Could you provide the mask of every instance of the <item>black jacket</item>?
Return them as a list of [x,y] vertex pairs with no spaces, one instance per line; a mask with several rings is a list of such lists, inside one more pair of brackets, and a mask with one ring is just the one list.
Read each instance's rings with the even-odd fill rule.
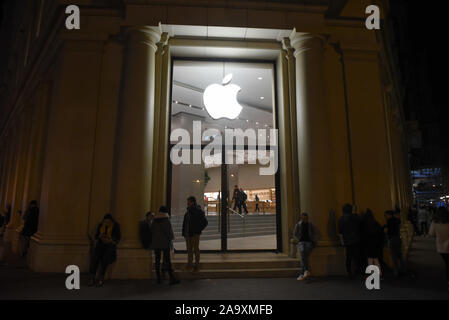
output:
[[116,248],[121,238],[121,236],[120,227],[118,223],[114,221],[113,224],[111,235],[112,243],[103,243],[101,240],[101,228],[103,224],[103,222],[99,223],[96,230],[95,238],[97,241],[96,246],[97,250],[99,248],[104,248],[104,246],[112,246],[113,250],[111,256],[108,257],[108,261],[104,261],[108,264],[115,262],[116,258]]
[[30,237],[36,233],[38,229],[39,215],[39,208],[37,207],[33,207],[26,211],[25,218],[24,226],[22,230],[22,235]]
[[160,213],[156,213],[156,214],[150,227],[151,233],[152,238],[150,247],[153,249],[170,249],[170,241],[174,240],[174,235],[171,224],[169,219],[168,214]]
[[139,226],[139,237],[143,248],[145,249],[149,249],[151,244],[152,238],[152,236],[150,226],[146,219],[142,221],[140,221]]
[[206,220],[205,214],[201,207],[197,205],[197,206],[188,207],[185,215],[184,216],[182,230],[182,237],[191,237],[198,234],[198,235],[207,227],[208,223],[207,218]]
[[361,220],[359,216],[355,214],[345,214],[338,220],[338,231],[343,237],[343,241],[345,246],[349,245],[354,244],[360,243],[361,238],[360,237]]

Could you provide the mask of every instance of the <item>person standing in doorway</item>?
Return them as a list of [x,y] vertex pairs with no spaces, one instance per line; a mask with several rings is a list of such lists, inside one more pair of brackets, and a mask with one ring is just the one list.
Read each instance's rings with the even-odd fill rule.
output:
[[[205,213],[197,203],[196,198],[191,195],[187,200],[187,210],[184,216],[182,230],[182,236],[185,238],[188,255],[188,260],[187,264],[186,269],[189,270],[193,268],[193,271],[199,271],[200,255],[199,244],[201,232],[207,227],[208,222],[205,216]],[[195,254],[195,265],[193,265],[193,254]]]
[[168,208],[164,206],[161,206],[158,213],[155,215],[150,227],[152,239],[151,242],[151,247],[154,251],[155,257],[155,268],[157,279],[157,283],[160,284],[161,282],[161,254],[163,254],[164,271],[168,272],[170,279],[170,285],[177,284],[181,281],[175,278],[171,263],[170,250],[170,243],[174,240],[174,235],[168,214],[169,212]]
[[310,270],[308,261],[308,257],[320,238],[320,234],[319,230],[313,223],[309,222],[309,218],[307,213],[302,213],[300,220],[295,226],[293,234],[295,239],[298,241],[298,247],[300,254],[302,266],[302,272],[296,280],[301,281],[307,279],[310,275]]
[[259,212],[260,214],[259,201],[260,201],[258,196],[256,193],[255,198],[255,212]]
[[436,236],[436,245],[437,251],[441,256],[444,262],[446,271],[447,288],[449,292],[449,212],[447,208],[443,207],[439,207],[436,213],[435,218],[430,227],[429,234],[431,236]]
[[[97,227],[95,237],[96,242],[90,266],[90,278],[89,286],[94,286],[101,287],[104,283],[104,279],[108,266],[116,261],[116,249],[121,237],[120,226],[114,219],[111,214],[107,213]],[[99,266],[100,267],[98,279],[96,276]]]
[[361,252],[361,247],[360,243],[361,239],[360,231],[361,223],[360,218],[357,214],[352,212],[354,208],[349,204],[345,204],[342,209],[343,213],[338,222],[338,231],[340,235],[342,243],[345,247],[346,251],[346,268],[348,276],[351,277],[353,276],[352,269],[352,263],[355,262],[357,270],[357,272],[361,273],[361,260],[360,256]]

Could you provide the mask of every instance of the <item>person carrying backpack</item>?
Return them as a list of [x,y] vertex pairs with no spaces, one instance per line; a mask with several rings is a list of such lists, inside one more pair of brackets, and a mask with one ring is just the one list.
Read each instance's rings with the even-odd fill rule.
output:
[[158,213],[154,215],[150,228],[151,236],[151,243],[150,248],[154,250],[155,258],[155,267],[157,279],[157,283],[160,284],[162,279],[161,278],[161,254],[163,254],[164,265],[170,277],[170,285],[177,284],[181,282],[175,277],[172,267],[171,263],[170,250],[170,242],[174,239],[174,235],[171,223],[170,223],[168,214],[169,210],[166,206],[161,206]]
[[[186,268],[188,270],[193,268],[193,271],[199,271],[200,255],[199,244],[201,232],[207,227],[208,223],[204,212],[201,208],[197,203],[195,197],[191,196],[187,200],[187,210],[184,216],[183,224],[182,229],[182,236],[185,238],[188,255],[188,262]],[[193,252],[195,255],[195,265],[193,265]]]

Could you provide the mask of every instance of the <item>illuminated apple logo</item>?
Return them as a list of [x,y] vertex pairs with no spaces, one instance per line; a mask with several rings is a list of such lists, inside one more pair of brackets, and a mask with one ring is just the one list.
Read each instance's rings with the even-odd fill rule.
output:
[[205,107],[210,116],[214,119],[227,118],[231,120],[237,118],[241,111],[242,107],[237,100],[237,94],[241,89],[238,85],[230,84],[233,75],[228,73],[223,79],[222,84],[213,84],[208,86],[205,90],[203,95],[203,99]]

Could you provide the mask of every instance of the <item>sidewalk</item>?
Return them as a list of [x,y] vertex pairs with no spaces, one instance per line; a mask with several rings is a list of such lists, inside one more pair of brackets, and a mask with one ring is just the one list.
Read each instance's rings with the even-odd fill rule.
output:
[[449,299],[449,292],[445,283],[444,269],[442,259],[435,251],[435,243],[433,238],[416,238],[411,251],[409,261],[409,267],[417,273],[416,280],[411,280],[407,278],[396,279],[387,277],[381,284],[381,290],[368,291],[364,285],[364,281],[357,279],[351,280],[341,277],[312,278],[309,282],[300,282],[293,278],[269,279],[223,279],[185,280],[179,285],[171,287],[166,284],[158,286],[154,280],[111,280],[106,282],[104,288],[87,288],[87,275],[81,275],[81,290],[68,291],[65,287],[66,274],[56,274],[34,273],[26,269],[20,261],[10,264],[0,263],[0,299],[160,299],[164,300],[177,299],[214,299],[247,299],[251,300],[268,299],[285,300],[308,299]]

